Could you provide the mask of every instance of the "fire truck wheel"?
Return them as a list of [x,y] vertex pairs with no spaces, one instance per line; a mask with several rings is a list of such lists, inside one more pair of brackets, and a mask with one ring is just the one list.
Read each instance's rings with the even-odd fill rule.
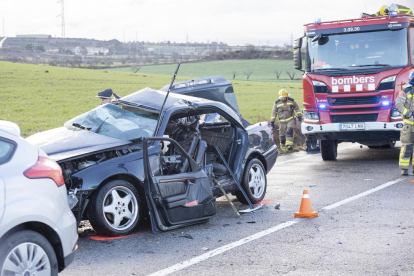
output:
[[320,146],[322,158],[325,161],[336,160],[337,156],[337,147],[338,145],[336,141],[332,140],[323,140],[321,141],[320,142]]

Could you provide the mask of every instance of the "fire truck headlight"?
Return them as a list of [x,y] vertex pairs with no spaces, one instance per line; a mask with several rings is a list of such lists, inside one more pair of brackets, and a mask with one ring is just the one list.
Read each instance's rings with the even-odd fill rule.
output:
[[306,122],[310,122],[315,123],[319,122],[319,116],[318,112],[312,112],[304,110],[303,112],[304,116],[304,121]]
[[326,109],[327,105],[325,103],[321,103],[320,105],[319,103],[319,108],[322,109]]
[[386,78],[381,81],[381,83],[394,82],[396,79],[396,75],[392,76]]
[[312,80],[312,84],[315,86],[326,86],[326,84],[322,82],[318,81]]
[[391,111],[391,119],[396,120],[402,120],[401,114],[397,109],[393,108]]

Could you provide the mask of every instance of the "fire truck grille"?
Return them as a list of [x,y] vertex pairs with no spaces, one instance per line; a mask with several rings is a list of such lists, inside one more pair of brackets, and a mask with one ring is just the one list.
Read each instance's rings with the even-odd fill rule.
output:
[[386,83],[380,83],[380,84],[377,89],[378,90],[383,90],[394,89],[395,85],[395,82],[388,82]]
[[378,114],[376,113],[374,114],[365,114],[345,115],[331,115],[332,122],[336,123],[353,122],[373,122],[377,120]]
[[373,104],[378,104],[380,100],[380,96],[363,96],[359,97],[353,97],[333,98],[329,98],[328,101],[331,106],[348,105],[354,105]]

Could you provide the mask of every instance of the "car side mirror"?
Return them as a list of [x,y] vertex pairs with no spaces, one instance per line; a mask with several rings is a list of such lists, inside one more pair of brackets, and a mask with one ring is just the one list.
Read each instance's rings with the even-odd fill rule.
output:
[[303,37],[302,37],[300,38],[299,38],[294,41],[294,50],[293,54],[294,64],[294,68],[303,72],[305,71],[302,68],[302,60],[301,53],[302,41]]

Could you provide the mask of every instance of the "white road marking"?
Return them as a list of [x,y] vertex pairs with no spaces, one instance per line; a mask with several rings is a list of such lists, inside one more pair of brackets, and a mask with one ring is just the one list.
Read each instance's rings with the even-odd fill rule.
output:
[[188,260],[184,261],[180,263],[159,271],[147,276],[158,276],[167,275],[174,272],[181,270],[187,267],[198,263],[207,259],[244,244],[260,238],[297,223],[300,222],[300,219],[296,219],[291,221],[286,222],[265,230],[252,235],[242,239],[226,245],[218,248],[209,252]]
[[[292,220],[267,229],[237,241],[228,244],[201,255],[166,268],[148,275],[149,276],[161,276],[168,275],[172,273],[176,272],[220,254],[237,247],[250,242],[268,235],[293,225],[297,223],[306,219],[297,218],[297,219]],[[370,194],[395,184],[403,180],[405,178],[400,178],[393,181],[388,182],[377,187],[366,191],[357,195],[325,207],[321,209],[325,210],[330,210],[352,201]],[[291,160],[284,161],[285,163],[307,158],[315,155],[311,155]],[[349,148],[354,146],[350,146]]]
[[395,184],[405,179],[403,178],[399,178],[399,179],[392,181],[386,183],[364,192],[346,199],[333,204],[322,208],[322,210],[329,210],[338,207],[342,205],[370,194],[378,191],[385,188]]

